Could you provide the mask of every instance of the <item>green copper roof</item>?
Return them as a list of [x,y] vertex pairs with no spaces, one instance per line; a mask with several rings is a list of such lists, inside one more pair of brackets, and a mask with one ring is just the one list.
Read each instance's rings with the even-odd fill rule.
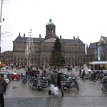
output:
[[54,22],[53,24],[52,19],[50,19],[47,25],[54,25]]

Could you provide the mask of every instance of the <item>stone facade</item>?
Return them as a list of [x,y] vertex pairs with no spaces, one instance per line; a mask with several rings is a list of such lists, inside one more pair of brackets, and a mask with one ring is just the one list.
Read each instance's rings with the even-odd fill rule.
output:
[[107,61],[107,37],[101,36],[101,37],[98,44],[99,54],[99,60],[106,61]]
[[[39,37],[40,38],[25,37],[25,34],[22,38],[20,34],[18,36],[13,42],[13,58],[14,64],[19,66],[31,64],[38,66],[47,66],[49,65],[49,61],[53,46],[54,43],[56,39],[56,37],[59,37],[56,34],[56,29],[55,31],[56,26],[54,24],[51,19],[50,19],[47,25],[46,26],[46,34],[45,38],[42,38],[40,34]],[[80,65],[84,64],[85,48],[85,44],[77,37],[78,38],[73,37],[73,39],[62,39],[61,35],[60,38],[59,36],[62,47],[62,50],[65,60],[66,63],[65,64],[66,66],[71,65]]]
[[107,61],[107,37],[101,36],[100,40],[98,42],[90,43],[89,47],[88,48],[88,52],[87,56],[88,58],[88,62],[95,61],[99,61],[97,60],[102,61]]
[[95,43],[90,43],[90,44],[87,50],[87,59],[88,61],[86,62],[97,61],[98,59],[98,42],[93,42]]
[[13,52],[11,51],[4,51],[6,52],[2,52],[0,55],[0,61],[3,65],[4,64],[8,65],[13,64]]

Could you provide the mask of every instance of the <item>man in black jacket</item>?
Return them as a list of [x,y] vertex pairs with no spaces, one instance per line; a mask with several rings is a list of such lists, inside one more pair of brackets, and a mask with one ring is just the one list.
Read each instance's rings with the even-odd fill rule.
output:
[[4,98],[3,94],[5,93],[7,84],[6,83],[5,78],[4,80],[4,75],[2,74],[0,74],[0,107],[4,107]]
[[[53,85],[58,87],[61,91],[62,97],[64,96],[63,90],[61,85],[61,81],[62,77],[61,78],[61,73],[59,73],[55,70],[54,70],[51,75],[51,80],[50,84],[54,84]],[[49,90],[48,94],[50,95],[51,94],[51,90]]]

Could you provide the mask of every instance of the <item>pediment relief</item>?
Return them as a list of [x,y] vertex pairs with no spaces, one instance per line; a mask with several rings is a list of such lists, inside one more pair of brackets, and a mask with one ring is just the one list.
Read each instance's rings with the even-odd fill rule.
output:
[[43,41],[44,42],[55,42],[56,38],[50,38]]

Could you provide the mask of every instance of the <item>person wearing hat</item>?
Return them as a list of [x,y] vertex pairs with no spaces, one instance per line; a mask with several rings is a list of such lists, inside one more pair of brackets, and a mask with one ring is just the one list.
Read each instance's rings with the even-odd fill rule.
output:
[[5,78],[4,80],[4,75],[2,74],[0,74],[0,107],[4,107],[4,96],[3,95],[6,91],[7,84],[6,83]]

